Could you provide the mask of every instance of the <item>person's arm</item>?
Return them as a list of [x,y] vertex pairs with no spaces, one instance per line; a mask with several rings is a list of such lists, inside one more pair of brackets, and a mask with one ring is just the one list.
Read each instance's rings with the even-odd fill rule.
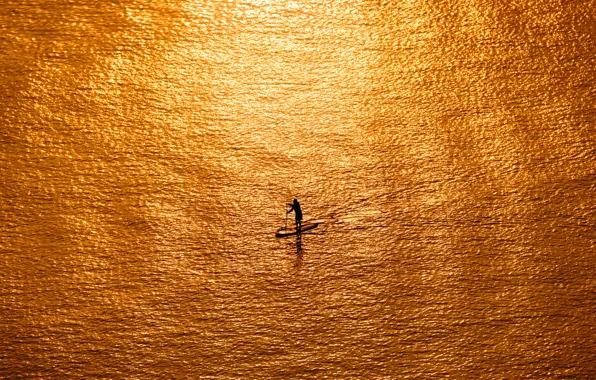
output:
[[292,212],[294,209],[294,205],[292,204],[288,204],[290,203],[286,204],[292,207],[291,208],[289,211],[286,212],[288,213]]

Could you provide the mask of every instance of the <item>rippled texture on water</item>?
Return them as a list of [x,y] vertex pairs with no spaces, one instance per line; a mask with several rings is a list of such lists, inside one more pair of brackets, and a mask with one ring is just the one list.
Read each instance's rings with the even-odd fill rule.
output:
[[[411,378],[596,378],[596,231],[595,24],[594,1],[419,1],[185,1],[78,1],[4,0],[0,10],[0,377],[212,378]],[[284,203],[299,198],[307,219],[322,219],[323,225],[300,238],[275,239],[274,233],[284,222]]]

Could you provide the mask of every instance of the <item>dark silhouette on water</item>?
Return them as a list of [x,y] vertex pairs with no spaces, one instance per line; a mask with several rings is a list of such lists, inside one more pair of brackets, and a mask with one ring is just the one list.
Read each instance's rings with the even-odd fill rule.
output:
[[294,267],[299,268],[302,266],[303,262],[303,252],[302,245],[301,234],[297,234],[296,237],[296,260],[294,266]]
[[[289,211],[286,211],[286,221],[285,226],[281,227],[276,233],[277,238],[284,237],[294,235],[299,235],[306,231],[316,228],[320,223],[320,221],[310,221],[302,222],[303,216],[301,208],[299,203],[295,198],[293,204],[287,203],[291,207]],[[293,211],[295,212],[295,220],[296,224],[295,228],[288,228],[287,223],[287,214]]]
[[302,222],[302,217],[303,217],[301,208],[299,203],[296,198],[295,200],[294,198],[293,204],[287,204],[292,207],[291,208],[287,213],[289,213],[293,211],[295,212],[295,217],[296,229],[299,234],[301,232]]
[[301,255],[302,253],[302,245],[301,234],[297,234],[296,237],[296,241],[297,255]]

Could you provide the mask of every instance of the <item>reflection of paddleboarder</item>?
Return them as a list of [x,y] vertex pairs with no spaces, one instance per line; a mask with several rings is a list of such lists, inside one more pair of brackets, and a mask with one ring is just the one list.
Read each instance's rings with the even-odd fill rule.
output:
[[302,226],[301,222],[302,220],[302,213],[300,205],[296,198],[295,200],[294,198],[293,204],[287,204],[292,207],[291,208],[287,213],[289,213],[293,211],[295,212],[295,216],[296,230],[300,231],[300,230]]

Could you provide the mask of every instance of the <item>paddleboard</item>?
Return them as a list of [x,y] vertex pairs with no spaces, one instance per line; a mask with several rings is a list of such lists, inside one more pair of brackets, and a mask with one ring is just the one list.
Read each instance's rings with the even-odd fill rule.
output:
[[[277,231],[276,236],[277,237],[283,237],[287,236],[296,235],[298,232],[295,227],[295,226],[286,229],[283,227]],[[300,233],[301,232],[307,231],[315,228],[320,224],[318,223],[308,222],[304,222],[303,221]]]

